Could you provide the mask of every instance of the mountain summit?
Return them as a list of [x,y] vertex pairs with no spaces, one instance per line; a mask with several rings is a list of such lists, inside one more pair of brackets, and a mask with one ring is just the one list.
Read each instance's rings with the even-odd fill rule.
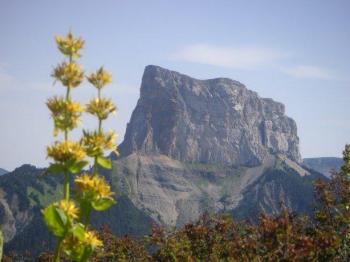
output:
[[264,158],[270,153],[275,154],[281,154],[296,162],[301,162],[299,150],[299,140],[295,121],[285,115],[284,105],[270,99],[260,98],[257,93],[249,90],[242,83],[226,78],[220,78],[205,80],[198,80],[185,75],[156,66],[150,65],[145,68],[142,81],[140,97],[127,128],[124,140],[119,148],[122,156],[126,156],[136,152],[148,154],[153,153],[159,153],[180,161],[234,165],[256,166],[262,163]]

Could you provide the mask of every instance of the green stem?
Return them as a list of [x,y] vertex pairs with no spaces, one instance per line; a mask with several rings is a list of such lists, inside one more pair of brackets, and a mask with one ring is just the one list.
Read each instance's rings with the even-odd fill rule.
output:
[[99,119],[99,126],[98,131],[100,135],[102,131],[102,120]]
[[89,206],[89,207],[86,214],[85,223],[85,229],[87,229],[89,224],[90,224],[90,218],[91,210],[91,206]]
[[94,159],[93,171],[93,175],[96,175],[97,173],[97,156],[95,156]]
[[98,98],[100,101],[101,97],[101,87],[99,86],[97,87],[98,91]]
[[[100,136],[102,132],[102,121],[99,117],[98,122],[99,120],[98,125],[98,132]],[[97,157],[95,157],[94,166],[94,175],[98,174],[97,173]],[[98,88],[98,98],[100,101],[101,97],[101,88]]]
[[[64,174],[64,199],[68,201],[69,199],[70,192],[69,175],[67,171],[65,171]],[[70,86],[67,87],[66,96],[66,101],[68,102],[70,98]],[[68,141],[68,130],[66,129],[64,133],[64,137],[65,141]]]
[[66,101],[69,101],[70,99],[70,88],[71,90],[70,86],[67,87],[66,96]]
[[60,262],[60,259],[61,247],[63,239],[61,238],[59,238],[57,243],[56,246],[54,256],[54,262]]
[[[64,171],[64,189],[63,187],[64,194],[64,198],[67,202],[69,200],[70,194],[69,174],[67,171]],[[59,238],[57,243],[56,245],[54,257],[54,262],[58,262],[60,261],[60,257],[61,249],[63,238]],[[67,103],[70,99],[70,86],[68,85],[67,87],[65,100],[66,100]],[[68,141],[68,132],[67,128],[64,132],[64,140],[67,141]],[[70,64],[72,62],[72,58],[70,55],[69,60]]]
[[68,201],[69,200],[70,192],[69,177],[69,175],[65,170],[64,175],[64,199]]

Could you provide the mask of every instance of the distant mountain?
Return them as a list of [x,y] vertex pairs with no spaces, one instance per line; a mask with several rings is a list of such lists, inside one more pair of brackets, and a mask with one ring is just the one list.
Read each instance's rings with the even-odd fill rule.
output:
[[[156,66],[147,66],[143,75],[140,98],[128,124],[124,140],[119,147],[121,156],[113,161],[113,169],[109,172],[101,172],[111,184],[118,200],[117,204],[103,214],[96,213],[93,220],[96,226],[107,223],[114,233],[141,236],[150,232],[150,225],[154,222],[170,227],[179,226],[197,219],[203,212],[216,213],[230,213],[235,217],[255,219],[259,212],[278,213],[282,202],[292,211],[306,213],[310,211],[314,202],[312,183],[315,179],[326,179],[323,175],[301,165],[296,124],[293,120],[284,114],[284,105],[269,99],[262,98],[239,82],[224,78],[205,80],[198,80],[185,75]],[[13,250],[21,251],[29,249],[33,252],[43,251],[42,240],[46,240],[46,245],[52,247],[54,240],[44,226],[39,209],[62,196],[62,176],[52,175],[43,177],[41,169],[25,165],[0,178],[0,224],[4,230],[6,241],[6,251]]]
[[9,172],[8,171],[4,169],[0,168],[0,176],[5,174]]
[[332,171],[339,171],[341,167],[343,164],[343,160],[342,158],[332,157],[321,157],[317,158],[304,158],[303,161],[303,165],[304,165],[321,173],[330,178]]
[[156,66],[147,66],[144,73],[141,86],[140,97],[127,128],[124,140],[119,147],[122,156],[126,156],[136,152],[142,152],[146,154],[162,154],[179,161],[209,163],[238,166],[243,165],[250,166],[259,165],[268,154],[282,154],[294,161],[301,162],[296,124],[294,120],[285,115],[285,108],[283,104],[276,102],[271,99],[260,98],[256,93],[247,89],[242,83],[226,78],[219,78],[207,80],[198,80],[185,75]]

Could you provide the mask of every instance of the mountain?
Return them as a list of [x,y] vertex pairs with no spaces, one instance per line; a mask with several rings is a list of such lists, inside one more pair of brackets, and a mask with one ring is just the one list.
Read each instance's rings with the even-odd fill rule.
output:
[[242,165],[254,166],[262,163],[263,159],[270,153],[276,154],[280,153],[297,162],[301,161],[299,150],[299,140],[295,121],[285,115],[284,105],[269,99],[260,98],[255,92],[249,90],[239,82],[224,78],[205,80],[198,80],[179,73],[156,66],[147,66],[143,76],[139,100],[127,128],[125,138],[119,148],[122,156],[126,156],[135,152],[163,154],[180,161],[191,162],[211,163],[237,166]]
[[[121,158],[117,161],[120,177],[121,191],[125,192],[135,205],[140,209],[147,210],[157,222],[173,226],[180,225],[195,219],[204,211],[219,212],[238,209],[237,213],[243,215],[248,208],[247,201],[256,207],[254,211],[278,212],[282,200],[290,209],[304,212],[309,208],[313,197],[311,181],[321,176],[312,171],[307,171],[299,165],[301,161],[296,124],[294,120],[285,115],[284,105],[269,99],[262,98],[239,82],[224,78],[205,80],[198,80],[182,74],[156,66],[147,66],[142,79],[140,98],[128,124],[124,140],[119,147]],[[280,183],[276,185],[271,177],[298,180],[295,184],[298,189],[289,189],[289,183]],[[258,190],[260,196],[253,204],[247,195]],[[298,194],[291,195],[287,193],[299,191],[307,191],[303,198]],[[258,188],[264,180],[265,188]],[[275,190],[275,196],[271,196],[271,190]]]
[[339,171],[341,167],[343,164],[343,160],[342,158],[332,157],[320,157],[318,158],[304,158],[303,161],[303,165],[304,165],[321,173],[328,177],[330,177],[333,171]]
[[324,179],[324,176],[312,170],[306,170],[297,163],[281,155],[269,155],[262,164],[254,167],[245,166],[235,167],[219,164],[192,162],[182,162],[163,155],[147,155],[139,153],[135,153],[120,159],[115,162],[115,167],[112,173],[117,173],[112,176],[118,178],[118,189],[126,195],[139,210],[143,210],[154,220],[161,224],[172,226],[180,226],[190,221],[195,221],[202,212],[214,213],[231,212],[241,218],[248,218],[248,210],[252,215],[264,211],[271,213],[278,213],[282,201],[292,211],[306,213],[312,209],[313,199],[313,187],[312,182],[316,179]]
[[[124,140],[119,146],[120,156],[113,160],[113,170],[101,172],[111,184],[119,203],[103,214],[95,213],[93,220],[96,227],[106,222],[116,234],[129,234],[137,237],[148,233],[153,222],[171,227],[178,226],[197,219],[202,212],[217,213],[231,213],[234,217],[255,219],[259,212],[278,213],[282,202],[292,211],[308,214],[314,201],[312,181],[326,178],[319,173],[301,165],[296,124],[292,119],[285,115],[283,105],[270,99],[262,98],[239,82],[224,78],[205,80],[198,80],[185,75],[156,66],[147,66],[142,79],[140,98],[128,124]],[[40,212],[42,208],[62,195],[62,176],[52,175],[42,177],[43,170],[26,165],[0,177],[0,224],[4,230],[6,242],[6,251],[14,250],[21,251],[28,249],[35,253],[43,250],[41,242],[46,241],[45,245],[52,247],[53,239],[44,226]]]
[[5,174],[9,172],[8,171],[4,169],[0,168],[0,176]]

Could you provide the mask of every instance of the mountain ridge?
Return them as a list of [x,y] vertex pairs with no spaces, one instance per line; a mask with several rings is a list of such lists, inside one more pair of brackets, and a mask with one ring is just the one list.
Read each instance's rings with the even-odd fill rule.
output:
[[0,176],[5,174],[9,172],[9,171],[6,170],[2,168],[0,168]]
[[284,154],[296,162],[301,162],[296,124],[294,120],[286,116],[284,105],[269,99],[260,98],[257,93],[249,90],[242,84],[236,81],[225,78],[218,78],[210,80],[198,80],[174,71],[151,65],[146,67],[142,80],[140,96],[127,127],[123,142],[119,146],[121,156],[126,156],[134,152],[155,153],[163,154],[175,159],[183,161],[237,165],[259,165],[266,155],[270,153],[279,153]]
[[332,172],[336,172],[339,171],[344,162],[342,158],[336,157],[315,157],[313,158],[304,158],[302,163],[306,166],[319,172],[323,174],[328,177],[331,177],[332,173]]

